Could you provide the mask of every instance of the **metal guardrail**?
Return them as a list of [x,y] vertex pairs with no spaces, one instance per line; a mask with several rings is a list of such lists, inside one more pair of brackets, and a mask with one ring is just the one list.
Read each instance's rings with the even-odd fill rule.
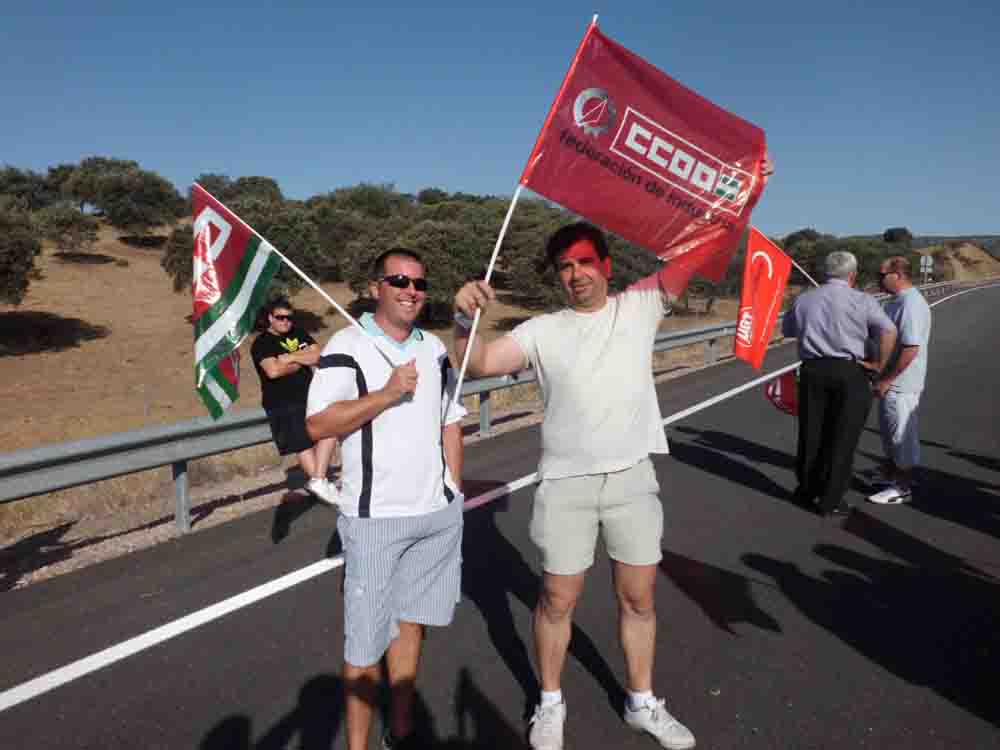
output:
[[[7,502],[164,466],[171,466],[175,489],[175,517],[178,531],[190,531],[190,504],[187,463],[195,459],[270,442],[271,434],[263,409],[258,408],[227,415],[216,421],[206,416],[168,425],[146,428],[89,439],[0,454],[0,502]],[[736,322],[722,324],[657,335],[653,351],[660,352],[705,343],[705,364],[718,361],[718,340],[736,335]],[[462,396],[480,395],[480,433],[488,436],[491,430],[490,395],[493,391],[537,381],[534,371],[526,370],[514,375],[470,380],[463,385]],[[927,296],[935,297],[960,284],[944,282],[921,287]]]

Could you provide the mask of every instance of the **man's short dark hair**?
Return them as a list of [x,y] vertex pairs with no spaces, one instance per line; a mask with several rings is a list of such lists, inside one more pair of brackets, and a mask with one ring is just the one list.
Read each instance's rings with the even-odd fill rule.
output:
[[294,308],[286,295],[277,295],[269,299],[262,307],[257,317],[256,326],[259,330],[266,330],[269,326],[269,316],[279,309],[285,309],[294,312]]
[[609,251],[606,239],[603,232],[595,226],[586,222],[577,222],[558,229],[550,238],[546,247],[546,261],[552,268],[557,268],[560,256],[572,245],[581,240],[589,240],[594,247],[599,259],[603,260],[608,257]]
[[396,247],[385,251],[375,258],[372,264],[372,274],[371,279],[376,280],[382,278],[385,274],[385,265],[389,257],[396,256],[401,256],[409,258],[417,262],[426,267],[420,255],[415,251],[401,247]]

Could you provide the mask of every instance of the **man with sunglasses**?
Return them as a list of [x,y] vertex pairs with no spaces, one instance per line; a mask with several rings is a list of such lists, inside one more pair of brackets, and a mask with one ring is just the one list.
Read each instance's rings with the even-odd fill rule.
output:
[[[534,750],[562,750],[566,706],[560,684],[572,628],[572,616],[593,562],[598,535],[603,537],[611,561],[618,609],[618,633],[625,656],[628,697],[623,718],[630,728],[652,735],[663,747],[679,750],[695,746],[695,736],[666,710],[665,701],[653,695],[652,676],[656,643],[655,591],[664,522],[658,482],[649,453],[669,453],[652,373],[653,342],[662,319],[669,312],[678,272],[690,276],[691,270],[674,263],[618,294],[610,295],[611,259],[603,232],[582,221],[557,230],[548,241],[545,258],[555,272],[569,306],[560,311],[535,317],[486,345],[476,338],[469,357],[468,372],[478,376],[509,374],[533,365],[542,387],[545,413],[542,425],[542,451],[529,534],[542,555],[543,580],[534,616],[535,647],[542,692],[530,724],[529,741]],[[494,290],[482,280],[465,284],[456,295],[456,346],[461,357],[469,344],[470,317],[496,300]]]
[[898,329],[898,339],[887,366],[876,379],[873,388],[878,400],[879,423],[885,458],[874,483],[884,485],[883,489],[869,496],[867,500],[880,504],[898,504],[908,502],[911,497],[913,468],[919,463],[918,408],[926,376],[931,319],[930,306],[911,280],[909,260],[902,256],[892,256],[881,264],[879,275],[881,288],[892,296],[885,306],[886,313]]
[[296,454],[302,469],[308,478],[306,486],[309,492],[324,503],[335,505],[338,499],[336,486],[329,482],[327,474],[336,443],[333,438],[314,442],[307,433],[305,427],[306,402],[314,367],[319,360],[320,350],[313,338],[304,330],[294,326],[292,306],[286,297],[280,296],[269,301],[262,309],[258,327],[263,329],[252,344],[251,356],[261,382],[262,404],[268,417],[274,442],[280,455]]
[[348,750],[367,749],[379,677],[379,664],[384,655],[392,700],[389,729],[382,737],[382,748],[421,748],[413,723],[414,684],[425,626],[449,625],[460,593],[460,559],[463,525],[461,483],[463,448],[460,421],[467,411],[459,405],[450,406],[455,384],[445,346],[439,339],[415,325],[426,302],[428,284],[422,259],[412,250],[396,248],[382,254],[374,261],[369,291],[376,304],[375,314],[365,313],[359,321],[368,335],[351,326],[334,335],[325,347],[309,394],[307,428],[314,439],[338,436],[342,440],[343,481],[338,529],[344,552],[344,674]]

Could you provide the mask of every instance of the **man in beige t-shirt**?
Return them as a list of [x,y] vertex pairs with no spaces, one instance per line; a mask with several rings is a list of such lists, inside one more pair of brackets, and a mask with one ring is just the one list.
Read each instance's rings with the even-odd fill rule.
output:
[[[543,584],[534,618],[535,647],[543,694],[531,720],[529,740],[535,750],[560,750],[567,707],[561,692],[561,675],[570,639],[573,612],[583,588],[586,571],[593,563],[597,537],[601,533],[612,561],[619,617],[619,631],[626,661],[628,698],[624,719],[631,728],[651,734],[665,747],[678,749],[694,747],[694,735],[668,713],[663,700],[654,697],[651,684],[656,629],[654,589],[661,552],[663,513],[658,483],[648,454],[669,452],[652,377],[652,349],[659,323],[669,310],[669,297],[656,274],[617,295],[609,296],[610,260],[603,232],[586,222],[560,228],[547,242],[547,259],[556,270],[569,307],[528,321],[486,346],[476,339],[469,357],[468,372],[481,377],[512,373],[533,365],[543,392],[542,454],[529,535],[542,554]],[[494,291],[484,282],[470,282],[457,292],[455,337],[460,359],[468,345],[469,318],[494,300]]]

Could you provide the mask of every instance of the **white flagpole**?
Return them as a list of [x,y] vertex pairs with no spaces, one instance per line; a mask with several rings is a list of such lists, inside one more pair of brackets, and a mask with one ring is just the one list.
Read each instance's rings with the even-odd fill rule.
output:
[[789,255],[788,257],[793,265],[816,287],[820,286],[804,269],[801,265],[800,265]]
[[[448,407],[448,411],[461,397],[461,389],[464,379],[474,339],[481,316],[481,309],[477,307],[473,321],[455,389],[451,403]],[[522,185],[518,184],[513,196],[507,213],[498,236],[484,279],[488,283],[491,277],[501,245],[522,189]]]
[[[226,205],[226,210],[230,212],[239,222],[269,247],[280,259],[337,310],[350,324],[354,326],[373,342],[376,348],[389,362],[394,367],[399,365],[394,358],[382,349],[376,337],[374,336],[356,321],[350,314],[288,258]],[[218,199],[202,187],[198,185],[205,193],[224,206]]]

